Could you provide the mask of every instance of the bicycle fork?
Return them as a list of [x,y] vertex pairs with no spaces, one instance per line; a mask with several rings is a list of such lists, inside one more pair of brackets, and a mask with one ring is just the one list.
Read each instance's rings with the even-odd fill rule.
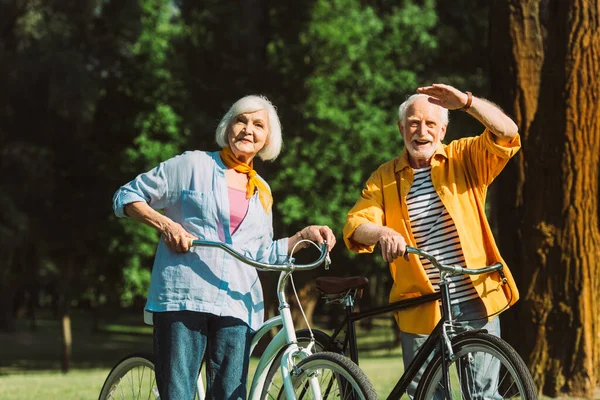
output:
[[[279,286],[279,296],[280,304],[279,308],[287,343],[290,343],[282,355],[280,367],[281,374],[283,381],[285,393],[288,400],[293,400],[296,398],[292,381],[291,374],[297,375],[301,373],[297,366],[297,360],[301,360],[311,355],[311,349],[312,345],[307,349],[301,349],[298,345],[292,317],[289,305],[285,300],[285,294],[283,290],[284,284],[283,284],[289,275],[282,273],[280,277]],[[309,377],[309,384],[315,399],[322,399],[317,374],[315,374]],[[292,369],[290,372],[290,366]]]

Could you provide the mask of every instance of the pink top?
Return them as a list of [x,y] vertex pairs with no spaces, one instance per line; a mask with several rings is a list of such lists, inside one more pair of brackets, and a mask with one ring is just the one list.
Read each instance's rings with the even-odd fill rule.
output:
[[246,198],[246,191],[228,187],[228,192],[230,208],[230,231],[232,235],[234,234],[245,217],[246,216],[249,204],[249,199]]

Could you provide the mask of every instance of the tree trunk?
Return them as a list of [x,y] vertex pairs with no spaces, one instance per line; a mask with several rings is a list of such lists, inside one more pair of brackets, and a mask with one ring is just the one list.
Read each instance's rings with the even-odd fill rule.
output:
[[62,316],[62,337],[61,360],[61,370],[65,373],[69,372],[70,368],[70,364],[72,349],[72,334],[70,314],[66,309]]
[[61,368],[62,372],[67,373],[70,369],[72,349],[72,337],[71,314],[71,302],[72,298],[71,289],[75,269],[75,265],[83,265],[84,263],[76,263],[76,256],[73,254],[65,260],[65,268],[59,284],[59,317],[61,321]]
[[[293,294],[291,290],[289,291],[288,298],[288,302],[290,305],[292,316],[296,329],[302,329],[307,327],[307,322],[312,328],[313,324],[313,316],[317,302],[319,298],[319,294],[314,280],[309,280],[299,288],[297,287],[298,300]],[[303,315],[299,305],[298,299],[306,317],[306,321]]]
[[523,298],[505,318],[505,336],[519,351],[529,365],[537,385],[546,395],[555,396],[562,394],[590,397],[598,384],[600,363],[600,268],[600,234],[598,228],[598,169],[600,145],[600,2],[589,0],[557,1],[528,0],[491,2],[492,95],[515,119],[519,126],[523,144],[522,151],[499,178],[497,195],[498,229],[501,249],[517,280]]

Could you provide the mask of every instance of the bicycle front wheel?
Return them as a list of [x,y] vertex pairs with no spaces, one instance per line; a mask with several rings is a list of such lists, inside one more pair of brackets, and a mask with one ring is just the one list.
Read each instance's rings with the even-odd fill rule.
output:
[[[285,397],[283,390],[283,382],[280,371],[281,358],[287,347],[281,349],[271,365],[267,374],[261,397],[261,399],[284,399]],[[327,334],[318,330],[313,330],[314,340],[314,345],[312,348],[312,353],[320,352],[331,349],[326,348],[326,344],[331,341]],[[308,348],[309,344],[311,343],[312,339],[308,330],[296,331],[297,341],[297,345],[302,348]]]
[[297,399],[358,399],[365,400],[378,399],[372,384],[359,367],[350,360],[338,354],[329,352],[321,352],[312,355],[301,361],[293,374],[292,381]]
[[118,362],[109,374],[102,388],[99,398],[99,400],[148,399],[158,399],[159,395],[156,383],[152,357],[144,355],[131,355]]
[[[455,357],[454,361],[450,362],[448,368],[451,399],[484,399],[488,400],[503,399],[523,399],[530,400],[537,399],[537,391],[532,378],[525,364],[516,351],[505,341],[495,336],[482,332],[473,332],[455,337],[452,341],[452,346]],[[415,399],[445,399],[442,374],[442,358],[438,354],[431,362],[422,376],[416,391]]]

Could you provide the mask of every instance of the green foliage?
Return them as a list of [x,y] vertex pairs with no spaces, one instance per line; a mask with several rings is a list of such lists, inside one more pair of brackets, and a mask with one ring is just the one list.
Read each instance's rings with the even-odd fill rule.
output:
[[[288,66],[302,64],[308,75],[301,81],[295,80],[287,83],[292,91],[302,91],[305,97],[296,107],[301,114],[295,125],[286,125],[285,149],[269,181],[276,195],[276,205],[284,224],[299,227],[309,224],[328,224],[339,235],[345,222],[347,212],[355,202],[368,176],[382,163],[398,155],[402,148],[396,123],[398,106],[408,93],[412,93],[417,85],[418,75],[423,69],[428,57],[436,48],[435,38],[431,32],[437,21],[432,2],[405,2],[401,5],[375,6],[354,0],[321,1],[314,2],[307,24],[298,32],[298,43],[292,54],[284,40],[275,40],[269,48],[270,54],[282,67],[281,74],[285,80]],[[361,265],[362,273],[370,273]]]
[[[84,299],[93,303],[105,298],[116,302],[121,294],[126,301],[146,293],[152,253],[140,251],[143,241],[156,242],[156,235],[149,235],[146,228],[137,226],[131,235],[113,218],[110,200],[116,188],[137,173],[178,152],[184,137],[179,125],[182,121],[171,105],[180,90],[169,69],[171,60],[169,43],[179,31],[177,16],[171,2],[159,0],[96,1],[86,0],[75,2],[52,1],[6,2],[0,3],[0,14],[5,18],[0,46],[0,72],[5,90],[0,92],[0,171],[5,178],[0,184],[3,205],[0,218],[0,232],[15,241],[10,247],[3,247],[3,270],[9,279],[0,284],[10,299],[14,290],[28,288],[34,292],[43,284],[63,300],[63,308]],[[115,238],[124,246],[116,249],[110,247]],[[3,326],[3,316],[10,314],[2,312],[0,316],[0,330]]]
[[[186,148],[215,149],[214,130],[221,116],[236,99],[251,92],[265,94],[277,105],[284,129],[284,151],[274,163],[256,163],[260,173],[270,182],[275,198],[276,236],[283,236],[312,223],[330,225],[339,236],[348,210],[354,203],[369,174],[379,165],[399,154],[402,146],[396,125],[397,105],[420,84],[443,80],[476,91],[485,88],[486,2],[416,0],[367,2],[355,0],[311,0],[303,2],[251,2],[139,0],[85,0],[74,2],[54,1],[0,2],[3,32],[0,41],[0,174],[0,231],[2,264],[0,288],[9,298],[16,289],[46,287],[72,302],[130,304],[146,294],[158,234],[153,229],[126,219],[117,220],[112,214],[110,199],[119,186]],[[333,259],[351,272],[388,275],[385,269],[364,266],[366,257],[354,257],[339,245]]]
[[[172,53],[171,43],[182,31],[176,10],[169,1],[157,0],[141,1],[141,30],[136,42],[131,45],[131,53],[139,79],[134,81],[125,81],[120,89],[131,97],[140,107],[133,120],[131,129],[137,134],[129,146],[124,149],[122,159],[122,170],[128,174],[130,179],[138,173],[150,169],[166,159],[180,153],[185,137],[181,119],[171,104],[178,101],[178,92],[181,88],[171,71],[170,57]],[[123,239],[112,254],[119,255],[120,261],[119,265],[123,270],[120,300],[122,305],[131,305],[135,299],[146,295],[149,287],[151,267],[158,236],[154,229],[127,219],[123,219],[118,222],[123,230]]]
[[155,109],[145,113],[140,113],[136,119],[134,126],[141,133],[133,140],[132,147],[125,149],[125,160],[131,165],[138,166],[143,159],[144,169],[148,169],[158,164],[166,159],[174,156],[179,153],[183,137],[179,131],[180,118],[170,106],[162,104],[158,104]]

